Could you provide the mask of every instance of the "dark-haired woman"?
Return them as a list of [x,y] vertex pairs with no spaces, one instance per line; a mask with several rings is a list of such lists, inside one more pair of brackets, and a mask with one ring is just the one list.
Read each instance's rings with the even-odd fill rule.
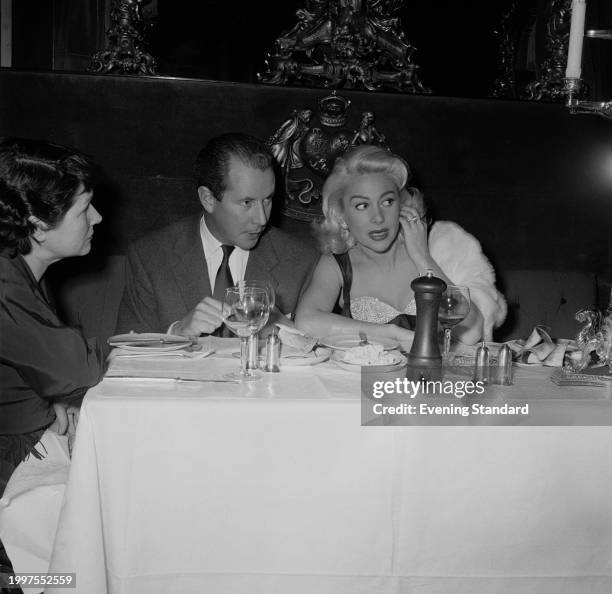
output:
[[88,254],[90,250],[94,226],[102,220],[92,203],[93,167],[84,156],[72,149],[33,140],[5,139],[0,141],[0,498],[13,471],[30,453],[38,457],[42,454],[35,446],[47,428],[66,424],[55,415],[64,406],[79,406],[87,389],[99,382],[103,374],[104,355],[93,340],[87,340],[78,329],[64,325],[58,317],[42,280],[48,266],[64,258]]

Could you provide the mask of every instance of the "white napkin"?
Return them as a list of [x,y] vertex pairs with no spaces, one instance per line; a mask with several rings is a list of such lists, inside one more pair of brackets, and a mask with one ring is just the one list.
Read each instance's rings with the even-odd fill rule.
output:
[[303,333],[293,326],[277,323],[279,330],[278,335],[282,344],[291,347],[304,354],[310,353],[317,344],[317,339]]
[[189,358],[170,358],[132,357],[114,357],[110,362],[104,378],[134,379],[138,378],[175,380],[182,381],[222,382],[234,381],[227,378],[228,373],[236,370],[233,362],[226,359],[210,359],[202,362]]
[[115,348],[108,357],[119,358],[145,358],[149,359],[154,358],[169,359],[167,358],[184,359],[202,359],[214,353],[214,350],[189,351],[183,350],[179,350],[160,352],[126,350],[119,348]]
[[513,352],[513,358],[523,364],[541,365],[557,367],[563,366],[565,355],[572,356],[571,353],[580,351],[574,341],[563,339],[558,339],[554,342],[544,326],[536,326],[530,335],[526,340],[522,339],[509,341],[507,344]]

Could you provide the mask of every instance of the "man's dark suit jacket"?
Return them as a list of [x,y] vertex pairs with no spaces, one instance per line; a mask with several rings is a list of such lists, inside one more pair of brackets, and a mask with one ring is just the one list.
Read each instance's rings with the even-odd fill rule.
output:
[[[126,270],[126,283],[118,317],[117,332],[166,332],[171,323],[180,320],[206,296],[211,296],[212,292],[200,235],[200,215],[184,219],[140,239],[129,247]],[[265,231],[257,245],[250,253],[245,274],[247,280],[268,280],[276,290],[276,306],[285,314],[294,312],[299,295],[318,258],[315,248],[297,240],[281,230],[271,227]]]

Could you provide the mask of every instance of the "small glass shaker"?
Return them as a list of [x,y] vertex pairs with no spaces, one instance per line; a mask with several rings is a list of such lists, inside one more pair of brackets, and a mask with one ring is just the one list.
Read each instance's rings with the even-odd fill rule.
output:
[[477,348],[474,375],[474,382],[482,382],[484,386],[489,384],[490,374],[489,349],[483,341],[481,345]]
[[497,383],[501,385],[513,385],[512,376],[512,354],[511,350],[507,344],[505,344],[500,348],[498,356]]
[[265,359],[265,366],[264,368],[266,372],[279,372],[280,370],[279,366],[280,358],[280,340],[278,336],[278,327],[274,326],[272,334],[269,335],[266,340]]

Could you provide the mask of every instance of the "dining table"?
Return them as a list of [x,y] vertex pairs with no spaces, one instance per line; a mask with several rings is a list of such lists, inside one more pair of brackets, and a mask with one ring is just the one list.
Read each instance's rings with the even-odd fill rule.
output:
[[[363,423],[363,373],[342,367],[322,356],[313,360],[281,359],[280,373],[262,373],[259,381],[237,382],[231,374],[239,368],[236,339],[201,338],[201,351],[143,356],[114,353],[104,380],[88,392],[83,403],[49,573],[75,573],[74,591],[85,594],[217,594],[450,594],[612,593],[612,391],[611,387],[567,386],[552,383],[550,366],[516,367],[512,386],[495,386],[496,395],[533,405],[550,422],[530,423],[526,419],[461,425]],[[62,594],[65,588],[48,588],[45,592]]]

